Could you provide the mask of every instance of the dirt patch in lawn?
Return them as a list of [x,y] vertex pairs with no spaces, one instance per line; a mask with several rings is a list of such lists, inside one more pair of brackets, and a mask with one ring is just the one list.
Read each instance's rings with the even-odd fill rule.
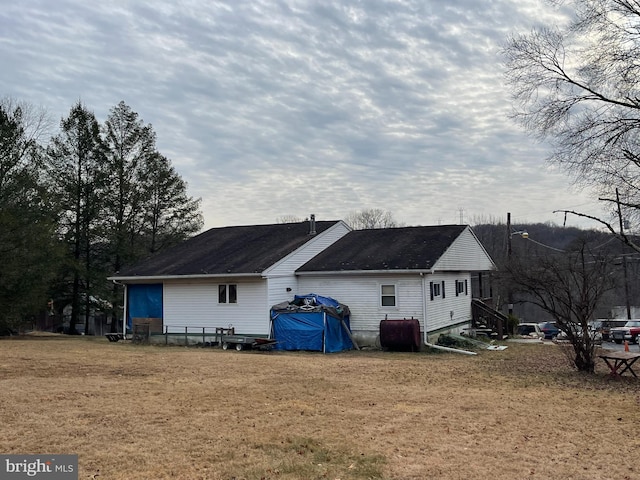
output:
[[337,354],[223,351],[213,348],[135,346],[87,337],[23,337],[0,340],[0,453],[78,453],[81,479],[448,479],[640,479],[637,453],[640,449],[640,381],[631,376],[612,380],[601,363],[595,375],[582,375],[572,370],[564,353],[557,346],[513,344],[505,351],[480,351],[478,356],[438,353],[348,352]]

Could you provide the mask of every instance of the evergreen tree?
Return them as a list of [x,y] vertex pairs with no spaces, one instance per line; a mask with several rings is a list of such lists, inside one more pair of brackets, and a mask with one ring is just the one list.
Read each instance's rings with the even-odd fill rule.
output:
[[[106,148],[106,165],[104,169],[108,178],[104,200],[105,213],[103,219],[109,253],[111,273],[118,272],[124,265],[133,263],[148,255],[178,243],[201,229],[203,222],[199,208],[200,200],[188,197],[185,183],[171,165],[171,161],[156,151],[156,135],[151,126],[144,123],[132,109],[122,101],[112,109],[102,129]],[[111,314],[115,315],[123,301],[122,292],[113,284],[111,298],[114,308]],[[112,322],[112,329],[116,328],[116,322]]]
[[143,210],[145,215],[144,220],[144,234],[146,242],[146,250],[150,253],[155,253],[178,243],[191,235],[196,233],[202,228],[203,220],[199,208],[201,199],[195,199],[187,195],[187,185],[171,165],[170,161],[163,155],[157,153],[148,159],[141,173],[140,181],[144,190],[144,197]]
[[102,219],[104,212],[103,199],[106,193],[105,146],[100,135],[99,125],[94,114],[79,102],[71,108],[69,116],[61,120],[61,133],[52,139],[48,152],[50,172],[61,211],[59,230],[68,247],[68,281],[70,285],[66,292],[71,304],[70,332],[75,334],[81,308],[84,307],[85,323],[89,319],[94,284],[104,284],[105,269],[97,254],[105,240]]
[[145,165],[155,153],[155,135],[150,125],[146,125],[131,108],[122,101],[112,109],[103,127],[104,138],[107,149],[107,168],[109,172],[108,193],[105,198],[106,215],[112,266],[114,272],[119,271],[123,264],[130,263],[144,254],[140,240],[145,215],[141,210],[143,199],[143,188],[139,180]]

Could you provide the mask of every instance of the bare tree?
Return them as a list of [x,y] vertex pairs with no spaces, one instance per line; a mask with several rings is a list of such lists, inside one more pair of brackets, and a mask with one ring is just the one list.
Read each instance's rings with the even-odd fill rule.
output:
[[287,215],[282,215],[278,217],[277,217],[276,221],[278,224],[291,223],[298,223],[304,220],[301,218],[291,214],[285,214]]
[[575,13],[574,19],[566,25],[535,29],[529,34],[510,37],[505,47],[506,71],[515,102],[517,119],[529,130],[553,146],[550,160],[570,173],[578,184],[594,186],[600,191],[600,200],[612,206],[614,220],[597,218],[571,210],[562,211],[595,220],[640,252],[640,246],[632,244],[623,231],[623,220],[640,216],[640,64],[637,60],[640,56],[640,2],[633,0],[571,0]]
[[569,251],[536,251],[535,256],[517,257],[506,264],[501,279],[510,283],[513,288],[520,290],[523,298],[539,307],[552,316],[560,330],[564,331],[572,347],[574,364],[579,371],[594,372],[597,345],[595,341],[595,332],[589,327],[589,322],[594,320],[596,310],[606,294],[615,287],[614,278],[611,274],[612,264],[611,259],[589,248],[584,240],[580,240],[575,247]]
[[42,145],[46,144],[55,128],[55,123],[50,114],[44,107],[34,105],[28,102],[15,99],[7,96],[0,99],[0,107],[6,112],[19,112],[25,142],[30,145],[37,144]]
[[403,225],[396,221],[391,213],[391,212],[373,208],[374,209],[363,209],[365,210],[351,212],[345,219],[346,223],[356,230],[399,227]]

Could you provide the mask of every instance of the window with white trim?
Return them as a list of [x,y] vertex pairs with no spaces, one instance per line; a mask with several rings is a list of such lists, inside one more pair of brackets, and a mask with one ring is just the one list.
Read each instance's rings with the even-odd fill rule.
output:
[[237,284],[218,284],[218,304],[237,304]]
[[440,296],[440,283],[430,282],[430,296],[433,301],[435,297]]
[[430,282],[430,299],[433,301],[436,297],[440,297],[445,298],[445,282],[443,281],[441,282]]
[[386,307],[394,307],[397,305],[396,296],[396,286],[392,284],[381,285],[381,306]]
[[455,284],[456,286],[456,296],[463,295],[468,295],[468,283],[466,279],[464,281],[460,280],[456,280]]

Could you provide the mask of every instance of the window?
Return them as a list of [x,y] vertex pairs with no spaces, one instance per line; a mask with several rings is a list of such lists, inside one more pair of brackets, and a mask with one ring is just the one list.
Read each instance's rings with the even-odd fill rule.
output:
[[441,294],[440,287],[441,289],[441,284],[439,283],[434,282],[430,282],[430,292],[431,300],[434,300],[435,297],[439,297]]
[[456,296],[463,295],[467,295],[468,289],[468,284],[466,278],[464,281],[460,281],[456,280]]
[[433,301],[436,297],[440,297],[444,298],[446,297],[445,292],[445,281],[441,281],[443,282],[430,282],[430,299]]
[[395,285],[381,285],[381,306],[396,306],[396,289]]
[[229,304],[233,303],[233,304],[237,303],[237,284],[220,284],[218,287],[218,303],[222,304],[229,303]]

